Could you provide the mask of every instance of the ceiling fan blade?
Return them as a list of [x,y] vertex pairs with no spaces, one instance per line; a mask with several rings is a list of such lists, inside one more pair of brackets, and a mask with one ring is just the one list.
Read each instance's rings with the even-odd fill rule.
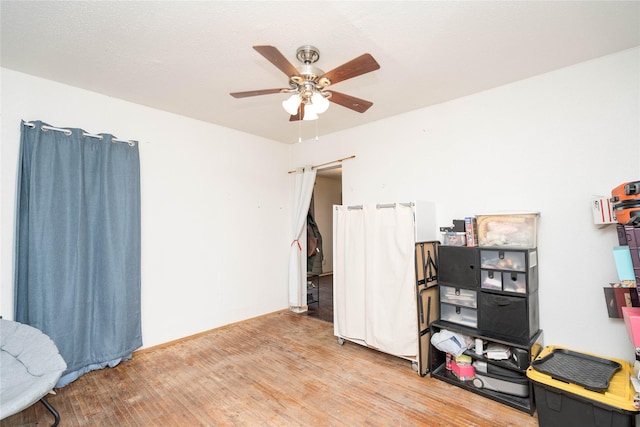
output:
[[235,98],[241,98],[269,94],[280,93],[284,90],[288,90],[286,89],[282,89],[279,88],[275,89],[270,89],[258,90],[239,92],[234,92],[229,94]]
[[335,84],[339,82],[379,69],[381,67],[370,54],[366,53],[328,72],[319,78],[325,77],[330,80],[331,84]]
[[298,113],[294,115],[291,115],[289,121],[297,121],[301,120],[304,116],[304,103],[300,103],[300,105],[298,109]]
[[332,97],[329,97],[329,102],[330,101],[360,113],[363,113],[369,109],[373,104],[372,102],[358,98],[331,90]]
[[288,61],[276,47],[272,46],[252,46],[257,51],[269,61],[289,77],[294,76],[299,74],[299,73],[295,66]]

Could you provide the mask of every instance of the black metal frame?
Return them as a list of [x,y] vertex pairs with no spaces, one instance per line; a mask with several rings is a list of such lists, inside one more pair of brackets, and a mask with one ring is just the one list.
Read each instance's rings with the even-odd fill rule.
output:
[[52,423],[52,427],[57,427],[59,423],[60,419],[59,413],[56,410],[45,398],[46,397],[42,397],[40,400],[47,409],[51,412],[55,420],[53,425]]

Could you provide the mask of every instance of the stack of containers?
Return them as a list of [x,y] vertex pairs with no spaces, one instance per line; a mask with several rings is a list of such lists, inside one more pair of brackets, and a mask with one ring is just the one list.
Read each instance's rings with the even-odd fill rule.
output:
[[[440,245],[439,250],[438,281],[440,289],[440,320],[431,325],[433,330],[457,333],[475,339],[475,352],[466,351],[464,355],[472,359],[473,363],[463,372],[458,361],[452,362],[443,349],[433,352],[432,376],[450,383],[532,414],[535,410],[535,405],[532,386],[525,372],[531,361],[539,352],[542,347],[542,332],[539,328],[538,292],[537,226],[539,213],[504,213],[481,215],[465,218],[466,246]],[[495,352],[496,346],[501,351]]]
[[440,290],[440,319],[472,328],[478,328],[478,300],[477,295],[479,274],[478,261],[478,248],[463,246],[456,246],[440,245],[439,250],[439,261],[438,278]]
[[635,227],[631,225],[625,225],[617,224],[617,231],[619,246],[628,246],[631,255],[631,259],[636,283],[636,289],[640,295],[640,287],[637,286],[640,284],[640,227]]
[[537,223],[540,213],[519,213],[515,214],[476,215],[480,252],[480,292],[478,298],[479,311],[478,328],[486,334],[506,339],[526,342],[539,331],[538,281]]

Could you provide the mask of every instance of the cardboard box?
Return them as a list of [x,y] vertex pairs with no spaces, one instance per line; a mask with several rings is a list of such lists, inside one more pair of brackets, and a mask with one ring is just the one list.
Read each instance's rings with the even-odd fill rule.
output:
[[617,223],[617,219],[613,210],[613,206],[608,198],[604,196],[594,196],[592,200],[592,208],[593,220],[595,225],[604,225]]
[[477,221],[475,217],[465,217],[465,228],[466,242],[466,246],[473,247],[478,245],[477,228]]

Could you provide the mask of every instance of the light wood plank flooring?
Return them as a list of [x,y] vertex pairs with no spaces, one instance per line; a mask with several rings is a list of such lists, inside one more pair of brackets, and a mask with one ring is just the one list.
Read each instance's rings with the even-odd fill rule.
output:
[[[282,311],[227,326],[165,346],[135,352],[133,359],[116,367],[89,373],[48,398],[61,414],[61,426],[363,426],[537,426],[537,418],[429,377],[420,377],[412,369],[409,361],[348,342],[341,347],[333,335],[333,324],[313,317]],[[1,422],[1,427],[16,426],[50,425],[53,419],[40,402]]]

